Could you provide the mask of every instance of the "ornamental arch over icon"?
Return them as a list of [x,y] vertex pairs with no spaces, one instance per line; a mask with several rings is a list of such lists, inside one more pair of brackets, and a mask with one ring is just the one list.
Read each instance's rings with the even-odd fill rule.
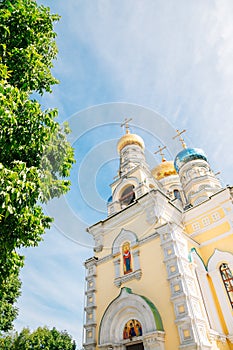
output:
[[[164,339],[165,333],[164,331],[161,317],[157,309],[151,301],[147,298],[133,293],[131,289],[124,287],[121,291],[117,298],[112,301],[105,311],[100,324],[98,346],[102,349],[114,348],[119,347],[120,344],[127,346],[136,343],[142,343],[145,350],[149,349],[149,344],[155,343],[154,344],[157,350],[164,350]],[[130,334],[124,336],[125,326]]]
[[128,230],[122,229],[118,235],[115,239],[112,246],[112,254],[114,257],[113,262],[114,266],[115,274],[114,284],[119,287],[124,283],[128,282],[130,280],[135,279],[140,280],[142,273],[140,266],[140,250],[138,246],[138,239],[137,235],[133,232]]
[[115,239],[112,246],[112,254],[115,254],[120,252],[120,248],[124,242],[128,241],[132,247],[138,243],[138,239],[137,235],[133,232],[128,230],[122,229],[118,235]]

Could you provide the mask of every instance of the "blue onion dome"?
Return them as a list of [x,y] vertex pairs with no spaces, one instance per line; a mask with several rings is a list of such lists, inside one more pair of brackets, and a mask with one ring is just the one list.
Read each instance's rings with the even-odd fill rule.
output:
[[109,203],[113,202],[112,201],[112,196],[110,196],[107,201]]
[[177,172],[179,172],[179,171],[182,166],[190,161],[200,159],[202,159],[208,162],[207,157],[202,149],[196,148],[186,148],[184,149],[178,153],[174,161],[174,166]]

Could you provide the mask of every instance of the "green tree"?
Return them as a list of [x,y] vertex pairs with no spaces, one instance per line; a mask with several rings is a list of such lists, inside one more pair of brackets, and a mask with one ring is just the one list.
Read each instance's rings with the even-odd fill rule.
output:
[[14,304],[20,292],[19,272],[24,260],[16,248],[35,246],[40,242],[46,229],[50,227],[52,219],[44,215],[41,204],[68,191],[70,182],[66,179],[69,175],[71,167],[74,162],[74,152],[66,138],[69,130],[67,125],[61,126],[55,119],[58,113],[56,109],[43,111],[39,102],[30,98],[35,91],[41,95],[45,92],[51,92],[51,86],[57,83],[50,70],[57,53],[53,23],[60,18],[50,13],[49,9],[43,6],[38,6],[34,0],[1,0],[0,5],[0,150],[0,221],[1,225],[0,248],[0,331],[6,331],[12,328],[12,323],[17,314]]
[[55,328],[51,329],[51,330],[46,327],[38,327],[35,331],[31,332],[28,328],[24,328],[20,333],[14,332],[16,333],[9,334],[4,337],[0,338],[0,346],[1,350],[42,350],[40,349],[49,350],[75,350],[76,346],[75,341],[73,341],[71,336],[65,331],[60,332]]

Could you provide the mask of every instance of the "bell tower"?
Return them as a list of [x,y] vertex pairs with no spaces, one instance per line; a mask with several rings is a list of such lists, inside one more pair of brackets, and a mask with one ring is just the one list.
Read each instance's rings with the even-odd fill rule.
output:
[[126,119],[120,126],[125,127],[125,133],[118,142],[117,147],[119,157],[119,169],[117,178],[111,185],[112,195],[108,203],[108,215],[112,215],[131,204],[140,197],[151,190],[153,188],[158,188],[158,184],[152,175],[146,161],[144,151],[145,147],[143,139],[138,135],[130,133],[129,122],[133,119]]

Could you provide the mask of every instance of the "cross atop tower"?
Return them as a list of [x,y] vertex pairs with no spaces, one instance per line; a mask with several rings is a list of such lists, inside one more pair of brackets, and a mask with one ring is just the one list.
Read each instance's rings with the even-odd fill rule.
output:
[[177,135],[174,136],[173,139],[177,138],[178,136],[179,138],[180,143],[181,141],[182,146],[184,149],[187,148],[187,147],[182,136],[180,135],[182,134],[187,131],[184,129],[184,130],[180,132],[178,128],[177,131],[176,129]]
[[160,145],[158,146],[159,150],[155,152],[154,153],[154,154],[158,154],[159,153],[160,154],[162,158],[162,162],[166,161],[166,159],[164,157],[164,153],[162,151],[167,148],[166,146],[162,147]]
[[125,120],[121,125],[121,127],[125,127],[125,133],[128,134],[130,133],[129,126],[129,122],[132,121],[132,118],[127,119],[126,117]]

